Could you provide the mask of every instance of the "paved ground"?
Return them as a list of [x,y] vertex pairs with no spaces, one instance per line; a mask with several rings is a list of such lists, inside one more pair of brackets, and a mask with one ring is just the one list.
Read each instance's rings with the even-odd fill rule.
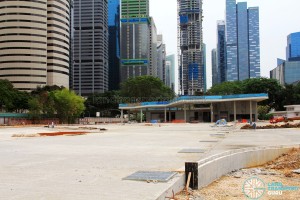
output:
[[[125,177],[137,171],[142,170],[175,171],[181,169],[186,161],[196,161],[212,154],[235,148],[242,148],[260,145],[300,144],[300,133],[299,129],[243,131],[233,128],[213,128],[208,124],[170,124],[159,126],[148,126],[136,124],[128,125],[108,125],[96,126],[108,128],[106,132],[77,136],[38,137],[34,138],[12,138],[11,134],[28,134],[53,131],[66,131],[60,127],[53,130],[39,127],[15,128],[0,128],[0,199],[37,200],[43,199],[48,200],[56,199],[71,200],[83,199],[96,200],[134,200],[138,199],[153,200],[157,197],[177,179],[175,178],[167,183],[150,183],[121,180]],[[187,154],[177,153],[184,148],[197,148],[206,149],[206,153]],[[225,134],[225,137],[216,137],[209,134]],[[199,142],[208,140],[217,140],[217,142]]]

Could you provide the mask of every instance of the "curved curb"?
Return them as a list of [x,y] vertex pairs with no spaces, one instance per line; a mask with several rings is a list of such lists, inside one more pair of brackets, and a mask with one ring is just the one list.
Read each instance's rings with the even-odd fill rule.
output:
[[[300,148],[300,144],[293,145],[270,146],[249,148],[233,150],[228,151],[205,158],[197,162],[198,164],[198,189],[206,186],[223,176],[235,170],[238,170],[244,168],[256,167],[257,166],[262,165],[277,158],[283,154],[288,152],[293,148]],[[183,190],[185,186],[185,174],[182,174],[175,183],[162,193],[156,200],[164,200],[168,197],[172,197],[172,192],[177,193]]]

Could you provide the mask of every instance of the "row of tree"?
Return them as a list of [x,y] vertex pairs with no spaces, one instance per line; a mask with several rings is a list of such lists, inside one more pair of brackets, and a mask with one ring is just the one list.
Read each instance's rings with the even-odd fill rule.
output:
[[52,118],[56,117],[60,119],[60,122],[65,123],[73,123],[75,119],[81,115],[85,109],[84,104],[84,100],[82,97],[78,96],[72,91],[69,90],[62,87],[55,86],[51,86],[39,87],[34,91],[30,93],[19,91],[13,87],[13,85],[7,80],[0,80],[0,111],[21,113],[29,111],[29,113],[32,119],[38,120],[42,118]]
[[284,110],[284,105],[291,105],[300,104],[300,83],[294,85],[292,84],[284,86],[280,85],[278,81],[274,79],[262,78],[256,78],[252,79],[249,79],[242,81],[226,82],[219,84],[213,86],[206,94],[213,95],[221,95],[240,94],[263,93],[268,93],[269,99],[259,103],[260,107],[258,108],[260,116],[259,118],[263,119],[271,117],[267,114],[271,109],[280,110]]
[[[100,112],[102,116],[112,117],[121,113],[118,108],[120,103],[135,103],[149,101],[165,101],[175,98],[175,93],[169,88],[158,78],[150,76],[142,76],[129,79],[121,84],[121,89],[117,91],[109,91],[102,94],[92,94],[85,101],[82,97],[78,96],[72,91],[56,86],[47,86],[42,88],[38,88],[31,93],[22,92],[15,89],[9,81],[5,80],[0,80],[0,109],[10,112],[23,112],[27,109],[33,118],[50,117],[58,117],[63,122],[72,122],[85,111],[85,116],[95,116],[96,112]],[[268,93],[269,99],[259,103],[261,110],[266,114],[270,109],[283,110],[285,105],[300,104],[300,83],[297,85],[287,85],[283,86],[279,84],[277,80],[265,78],[256,78],[242,81],[226,82],[213,86],[205,95],[224,95],[239,94],[262,93]]]

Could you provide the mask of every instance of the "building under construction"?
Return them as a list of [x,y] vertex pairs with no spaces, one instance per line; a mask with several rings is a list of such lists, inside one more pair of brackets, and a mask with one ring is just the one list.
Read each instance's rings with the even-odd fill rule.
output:
[[179,69],[179,94],[184,95],[194,95],[205,91],[205,73],[202,46],[203,46],[202,23],[202,0],[177,0],[178,4],[178,47]]

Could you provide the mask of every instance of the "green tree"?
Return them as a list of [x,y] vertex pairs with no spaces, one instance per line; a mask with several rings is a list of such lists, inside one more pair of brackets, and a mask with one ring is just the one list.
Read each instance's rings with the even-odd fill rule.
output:
[[19,91],[13,87],[13,85],[7,80],[0,80],[0,109],[9,112],[23,112],[28,109],[28,101],[30,97],[30,96],[27,92],[23,92]]
[[90,116],[94,117],[96,116],[96,112],[100,112],[102,117],[103,116],[108,117],[112,117],[120,114],[120,112],[118,109],[120,100],[120,96],[118,91],[108,91],[104,93],[96,93],[89,96],[85,102],[85,106],[86,108],[85,112],[85,116]]
[[122,97],[127,97],[130,99],[125,100],[126,102],[131,101],[137,102],[146,101],[158,101],[171,99],[175,97],[175,95],[173,91],[168,87],[158,78],[151,76],[140,76],[135,78],[131,78],[127,80],[121,84],[121,90],[120,92]]
[[75,119],[80,116],[85,109],[84,103],[84,99],[81,97],[76,95],[75,92],[71,91],[67,89],[63,89],[61,90],[57,90],[50,92],[50,95],[52,99],[53,97],[56,112],[58,117],[62,123],[74,123]]
[[243,92],[242,82],[238,81],[233,81],[235,82],[224,82],[220,84],[214,85],[207,93],[207,94],[212,95],[227,95],[238,94],[242,94]]
[[284,88],[280,85],[278,81],[274,79],[262,78],[254,78],[252,79],[247,79],[242,82],[243,92],[243,93],[247,94],[256,93],[268,93],[269,99],[264,101],[259,104],[262,105],[267,105],[271,107],[271,108],[275,108],[276,110],[283,109],[283,98],[282,93]]

